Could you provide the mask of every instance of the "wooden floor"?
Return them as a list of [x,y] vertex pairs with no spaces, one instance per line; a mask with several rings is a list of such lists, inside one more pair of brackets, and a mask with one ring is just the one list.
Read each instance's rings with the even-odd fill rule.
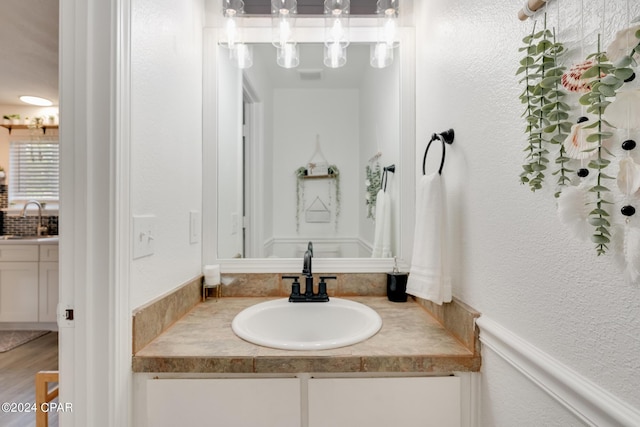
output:
[[[35,400],[35,374],[42,370],[58,370],[58,332],[52,332],[37,339],[6,352],[0,354],[0,405],[4,402],[25,404],[29,403],[33,404]],[[0,427],[30,427],[35,426],[35,413],[31,412],[23,413],[6,413],[0,410]],[[59,426],[57,414],[53,413],[49,415],[49,427]]]

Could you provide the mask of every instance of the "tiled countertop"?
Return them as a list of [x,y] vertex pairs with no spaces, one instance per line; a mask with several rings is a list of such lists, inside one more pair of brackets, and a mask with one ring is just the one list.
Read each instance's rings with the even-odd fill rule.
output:
[[133,372],[214,373],[225,373],[370,372],[420,372],[445,373],[457,371],[478,371],[480,367],[480,355],[465,346],[450,333],[420,305],[411,300],[405,303],[394,303],[381,296],[347,297],[367,305],[379,313],[383,321],[383,327],[375,336],[361,343],[336,349],[312,351],[278,350],[252,344],[237,337],[231,329],[231,323],[236,314],[248,306],[275,298],[265,297],[225,297],[218,300],[210,299],[197,305],[178,321],[133,355]]

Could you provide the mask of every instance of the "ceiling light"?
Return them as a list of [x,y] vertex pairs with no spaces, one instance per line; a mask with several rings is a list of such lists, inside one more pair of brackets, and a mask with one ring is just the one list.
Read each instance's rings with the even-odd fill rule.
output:
[[20,96],[19,99],[23,102],[32,105],[48,107],[46,106],[52,106],[53,102],[47,99],[39,97],[33,96]]
[[324,4],[325,24],[325,36],[324,40],[325,46],[324,52],[325,52],[324,64],[328,67],[333,68],[337,68],[346,64],[346,48],[349,44],[349,22],[350,0],[325,0]]
[[398,0],[378,0],[377,4],[379,20],[379,27],[378,42],[384,42],[391,48],[396,48],[399,44],[397,37],[397,35]]
[[237,43],[241,43],[241,38],[240,27],[238,21],[239,16],[244,13],[244,2],[241,0],[223,0],[223,13],[225,20],[225,38],[224,42],[229,49],[233,49]]

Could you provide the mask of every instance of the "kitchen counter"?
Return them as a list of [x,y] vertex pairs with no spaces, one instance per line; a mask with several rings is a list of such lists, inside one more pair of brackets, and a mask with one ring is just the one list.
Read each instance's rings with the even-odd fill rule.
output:
[[0,245],[14,245],[37,244],[59,244],[59,238],[57,235],[53,236],[22,236],[4,235],[0,237]]
[[449,373],[459,371],[480,371],[480,354],[476,347],[469,348],[448,331],[419,304],[411,299],[405,303],[394,303],[381,296],[346,297],[367,305],[378,312],[383,322],[381,330],[368,340],[350,346],[334,349],[310,351],[281,350],[264,347],[247,342],[236,336],[231,328],[231,322],[236,315],[246,307],[275,298],[267,297],[224,297],[218,300],[210,299],[196,305],[184,316],[133,355],[133,372],[196,373],[284,373],[313,372],[317,373],[396,372]]

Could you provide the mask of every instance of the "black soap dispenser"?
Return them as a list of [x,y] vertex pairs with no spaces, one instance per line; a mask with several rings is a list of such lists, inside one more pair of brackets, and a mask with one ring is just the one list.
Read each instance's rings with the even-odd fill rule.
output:
[[408,276],[408,273],[399,272],[397,265],[397,260],[394,256],[394,267],[392,272],[387,273],[387,296],[389,301],[396,302],[406,302],[407,300],[406,288]]

